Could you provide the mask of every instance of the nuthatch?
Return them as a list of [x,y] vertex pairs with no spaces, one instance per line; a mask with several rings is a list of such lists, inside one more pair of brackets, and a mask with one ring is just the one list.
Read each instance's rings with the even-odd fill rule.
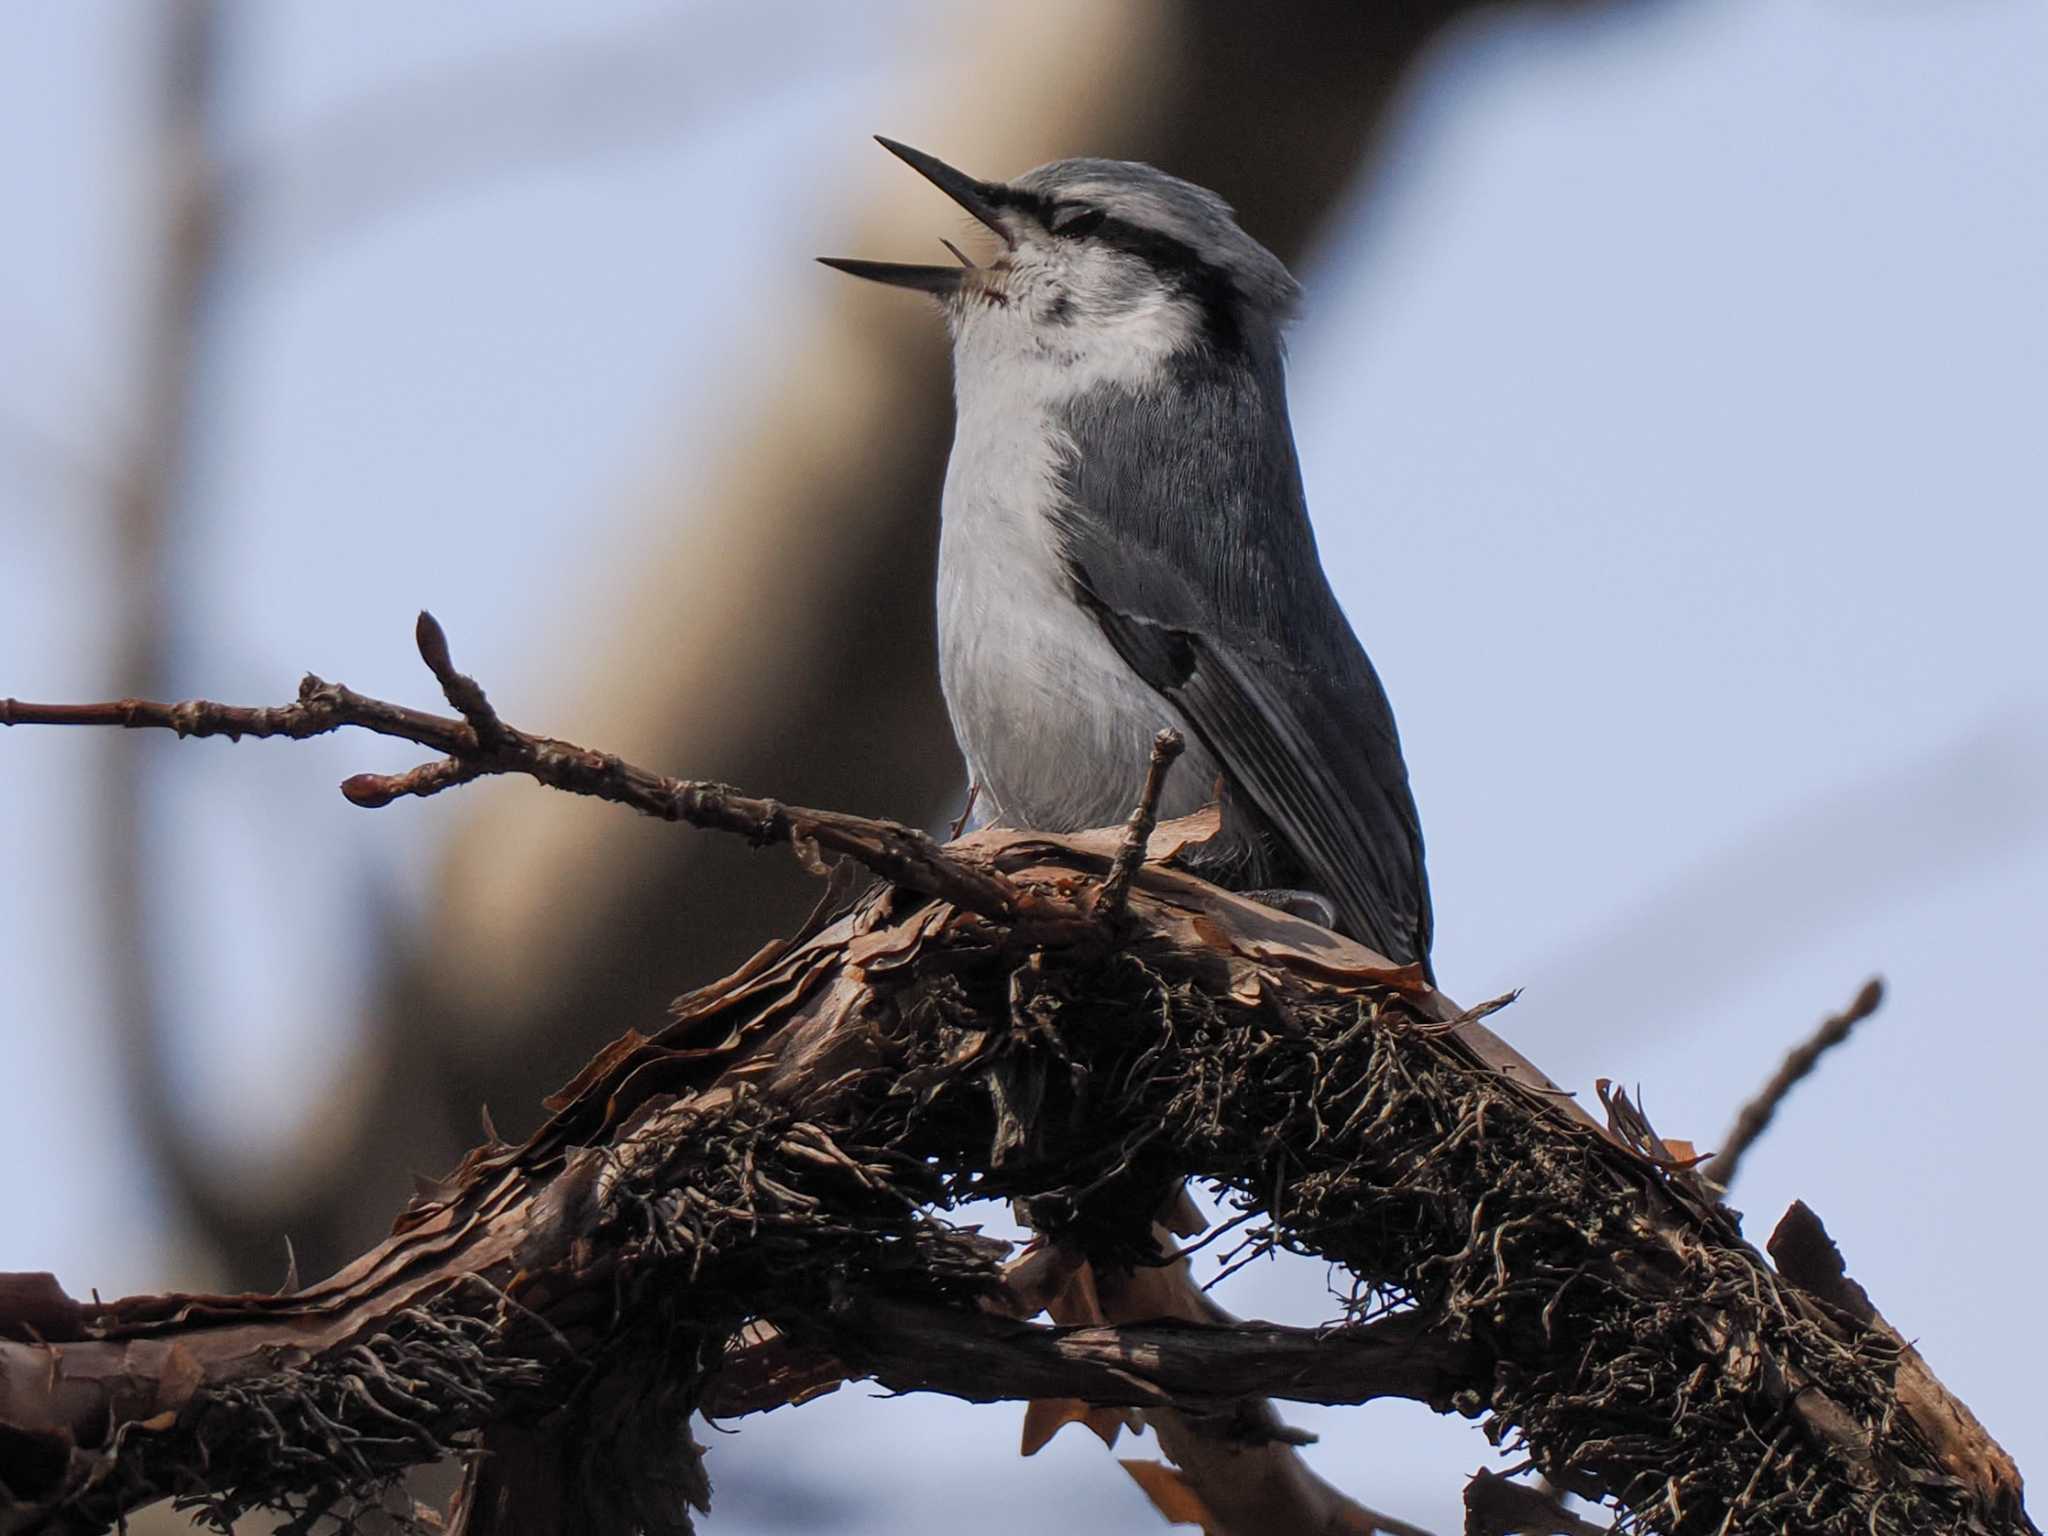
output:
[[1002,248],[983,265],[922,266],[826,258],[841,271],[937,297],[952,331],[958,421],[943,490],[938,597],[941,678],[953,728],[980,796],[978,818],[1058,832],[1122,819],[1139,795],[1151,736],[1169,725],[1186,737],[1186,759],[1169,778],[1161,814],[1187,814],[1223,788],[1223,833],[1194,856],[1200,873],[1326,923],[1400,962],[1428,964],[1432,920],[1420,829],[1389,700],[1320,568],[1286,408],[1282,330],[1299,290],[1280,260],[1241,230],[1219,196],[1143,164],[1088,158],[1057,161],[1009,182],[982,182],[906,145],[879,140],[994,233]]

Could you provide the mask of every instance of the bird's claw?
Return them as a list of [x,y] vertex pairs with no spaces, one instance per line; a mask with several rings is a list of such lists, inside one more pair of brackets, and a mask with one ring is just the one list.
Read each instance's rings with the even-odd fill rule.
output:
[[1337,927],[1337,912],[1333,903],[1318,893],[1294,888],[1262,888],[1243,891],[1243,895],[1254,901],[1332,930]]

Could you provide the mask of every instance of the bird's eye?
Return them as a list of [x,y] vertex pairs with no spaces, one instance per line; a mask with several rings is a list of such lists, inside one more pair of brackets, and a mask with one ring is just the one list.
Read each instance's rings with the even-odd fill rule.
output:
[[1103,224],[1106,214],[1102,208],[1074,205],[1056,210],[1048,225],[1051,234],[1063,237],[1080,237],[1091,233]]

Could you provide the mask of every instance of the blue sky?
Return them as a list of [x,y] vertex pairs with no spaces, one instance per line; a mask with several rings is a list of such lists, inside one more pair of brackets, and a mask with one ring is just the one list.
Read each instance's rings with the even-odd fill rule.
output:
[[[1465,999],[1525,987],[1502,1029],[1565,1083],[1639,1082],[1662,1131],[1710,1143],[1788,1043],[1880,971],[1892,998],[1759,1149],[1736,1196],[1759,1234],[1794,1195],[1821,1211],[1875,1297],[2022,1461],[2048,1456],[2006,1316],[2043,1258],[2028,1173],[2048,992],[2048,622],[2043,618],[2048,390],[2048,11],[2025,0],[1669,2],[1612,24],[1520,15],[1462,31],[1439,49],[1402,106],[1387,165],[1302,269],[1310,300],[1293,342],[1294,416],[1326,562],[1396,701],[1430,844],[1444,983]],[[570,685],[531,614],[556,589],[603,590],[592,542],[631,547],[647,480],[717,440],[719,402],[759,350],[800,346],[804,319],[848,298],[807,264],[856,225],[858,199],[895,169],[864,135],[917,129],[886,114],[938,11],[912,4],[743,12],[655,6],[333,7],[242,6],[228,136],[252,165],[319,142],[327,114],[483,55],[516,59],[648,34],[675,101],[612,121],[568,124],[500,175],[426,163],[349,201],[285,180],[266,194],[209,361],[219,423],[202,446],[175,666],[179,692],[272,700],[309,666],[369,690],[416,696],[410,614],[431,603],[480,673],[541,702]],[[126,371],[139,276],[147,7],[102,3],[12,9],[0,27],[0,182],[17,212],[0,279],[0,692],[75,699],[104,693],[107,531],[93,492],[134,409]],[[179,1011],[181,1089],[201,1122],[225,1106],[245,1152],[284,1145],[360,1049],[361,960],[382,904],[418,902],[454,800],[366,818],[331,791],[381,750],[357,742],[163,752],[153,835],[189,882],[159,942],[180,994],[225,1000]],[[199,1278],[159,1227],[118,1116],[85,843],[104,742],[48,732],[1,739],[0,1046],[18,1084],[0,1139],[9,1179],[0,1268],[54,1268],[71,1288],[113,1292]],[[1143,1530],[1148,1517],[1094,1442],[1063,1438],[1033,1463],[1012,1454],[1016,1412],[847,1392],[715,1440],[716,1532],[949,1529],[967,1499],[990,1532]],[[1289,1414],[1323,1434],[1316,1462],[1371,1503],[1445,1527],[1485,1444],[1467,1427],[1392,1407]],[[1273,1263],[1230,1283],[1235,1310],[1307,1321],[1327,1311],[1314,1267]],[[705,65],[802,16],[811,35],[778,54],[777,86]]]

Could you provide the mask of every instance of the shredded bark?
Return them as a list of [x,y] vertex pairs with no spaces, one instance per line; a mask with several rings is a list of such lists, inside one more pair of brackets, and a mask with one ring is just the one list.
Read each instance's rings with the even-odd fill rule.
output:
[[[401,776],[356,776],[343,791],[370,807],[503,772],[790,848],[810,866],[836,854],[885,879],[848,912],[679,1001],[665,1028],[616,1040],[548,1104],[552,1117],[519,1147],[492,1140],[400,1214],[390,1238],[331,1278],[275,1296],[149,1296],[80,1303],[44,1275],[0,1275],[0,1534],[104,1529],[165,1496],[223,1526],[253,1509],[281,1512],[293,1532],[390,1502],[406,1469],[459,1455],[468,1475],[447,1527],[462,1536],[602,1530],[686,1533],[711,1494],[688,1420],[802,1401],[850,1374],[978,1399],[1027,1398],[1109,1433],[1117,1407],[1140,1408],[1166,1439],[1307,1486],[1265,1396],[1345,1403],[1398,1395],[1474,1419],[1562,1491],[1609,1504],[1620,1529],[1672,1533],[2032,1533],[2015,1465],[1848,1276],[1817,1218],[1797,1207],[1775,1241],[1782,1273],[1749,1244],[1685,1144],[1661,1139],[1637,1105],[1603,1083],[1598,1121],[1480,1022],[1497,1004],[1461,1012],[1411,968],[1166,866],[1216,830],[1215,812],[1154,828],[1151,811],[1174,744],[1157,743],[1148,793],[1127,826],[1068,837],[989,831],[943,848],[910,828],[747,797],[504,725],[424,615],[417,642],[460,719],[425,714],[308,678],[296,703],[267,711],[210,703],[0,704],[0,724],[102,724],[204,735],[300,737],[356,725],[445,754]],[[1237,1207],[1238,1256],[1284,1248],[1340,1265],[1353,1281],[1344,1317],[1322,1336],[1208,1319],[1179,1305],[1177,1257],[1153,1221],[1186,1179],[1207,1180]],[[1224,1512],[1228,1477],[1183,1481],[1133,1465],[1157,1502],[1221,1530],[1247,1530],[1278,1505]],[[1006,1265],[1007,1247],[942,1221],[949,1207],[996,1195],[1019,1202],[1046,1245]],[[1552,1497],[1475,1481],[1469,1526],[1584,1526]],[[1096,1315],[1068,1328],[1018,1322],[1079,1288],[1093,1288]],[[1321,1488],[1331,1530],[1407,1529]]]
[[[524,1435],[557,1456],[497,1457],[495,1476],[543,1477],[523,1494],[521,1529],[566,1529],[573,1511],[651,1532],[683,1532],[709,1492],[686,1429],[690,1412],[741,1381],[771,1327],[791,1398],[818,1387],[823,1358],[907,1389],[1181,1405],[1199,1414],[1241,1390],[1290,1395],[1284,1371],[1225,1373],[1203,1394],[1180,1357],[1130,1338],[1004,1323],[1003,1247],[934,1219],[957,1201],[1005,1195],[1106,1274],[1163,1261],[1144,1235],[1164,1193],[1185,1176],[1212,1181],[1252,1220],[1237,1237],[1342,1264],[1356,1284],[1330,1359],[1356,1351],[1351,1389],[1330,1369],[1302,1376],[1317,1401],[1405,1394],[1474,1419],[1568,1491],[1613,1502],[1625,1529],[1674,1532],[2029,1531],[2010,1464],[1994,1447],[1959,1460],[1899,1392],[1900,1342],[1776,1274],[1690,1176],[1589,1120],[1471,1017],[1455,1014],[1415,977],[1325,933],[1152,865],[1133,882],[1120,947],[1024,947],[988,916],[884,888],[833,925],[682,1001],[666,1029],[617,1041],[551,1103],[553,1118],[523,1146],[487,1145],[403,1214],[390,1241],[332,1279],[282,1297],[163,1297],[84,1305],[17,1282],[0,1344],[0,1531],[97,1529],[165,1494],[224,1522],[258,1506],[288,1512],[298,1528],[381,1497],[404,1468]],[[983,834],[965,848],[993,877],[1064,898],[1107,868],[1115,832],[1092,841]],[[469,1509],[498,1506],[479,1476]],[[916,1340],[946,1359],[918,1369]]]

